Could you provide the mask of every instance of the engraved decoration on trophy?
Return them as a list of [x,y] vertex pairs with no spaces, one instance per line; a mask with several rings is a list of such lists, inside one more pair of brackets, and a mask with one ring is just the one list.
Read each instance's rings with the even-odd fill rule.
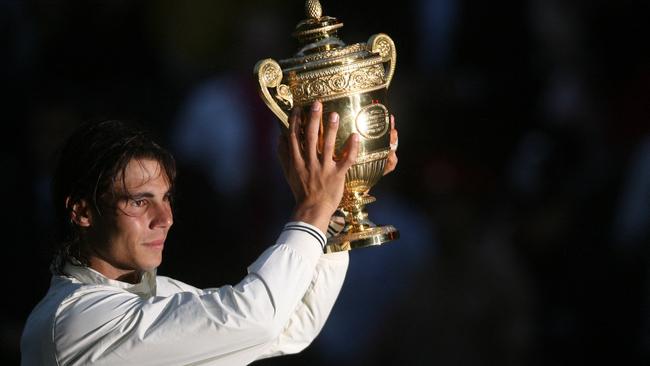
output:
[[343,25],[337,18],[322,15],[322,7],[318,0],[308,0],[305,5],[306,19],[299,22],[293,34],[300,44],[300,48],[294,56],[277,62],[270,58],[259,61],[255,66],[254,73],[259,83],[260,94],[265,103],[279,119],[284,128],[288,128],[288,116],[292,108],[298,107],[304,110],[303,116],[307,116],[310,105],[317,100],[323,102],[323,117],[334,111],[339,114],[339,128],[337,134],[334,160],[339,158],[346,140],[353,133],[358,133],[361,138],[357,160],[346,174],[345,189],[339,209],[344,215],[345,223],[341,232],[329,238],[325,252],[334,252],[381,244],[399,238],[399,232],[393,225],[376,225],[369,219],[365,206],[376,199],[367,192],[381,179],[390,149],[390,114],[387,102],[387,91],[395,71],[396,53],[394,43],[390,37],[384,34],[372,35],[367,42],[347,45],[336,35]]

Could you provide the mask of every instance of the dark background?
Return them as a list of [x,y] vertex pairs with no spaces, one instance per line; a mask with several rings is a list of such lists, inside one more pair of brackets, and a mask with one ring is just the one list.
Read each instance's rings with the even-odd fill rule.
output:
[[[410,0],[389,4],[349,1],[324,1],[324,14],[339,17],[346,25],[339,34],[347,43],[364,42],[374,33],[388,33],[398,49],[397,69],[389,95],[400,135],[398,171],[382,179],[373,191],[379,201],[368,207],[374,221],[396,225],[403,238],[387,246],[352,252],[350,270],[343,291],[321,336],[302,354],[258,362],[267,365],[586,365],[591,364],[650,365],[650,315],[647,259],[650,240],[650,102],[649,1],[538,1]],[[132,120],[146,125],[178,158],[179,174],[175,222],[159,272],[203,288],[237,282],[262,249],[272,244],[291,211],[292,201],[274,154],[278,125],[258,96],[251,69],[260,58],[286,59],[298,49],[290,34],[302,16],[303,1],[36,1],[1,0],[0,5],[0,66],[2,91],[1,167],[3,270],[2,330],[0,334],[1,365],[19,363],[19,339],[26,316],[48,289],[53,227],[48,185],[56,150],[67,134],[82,121],[108,118]]]

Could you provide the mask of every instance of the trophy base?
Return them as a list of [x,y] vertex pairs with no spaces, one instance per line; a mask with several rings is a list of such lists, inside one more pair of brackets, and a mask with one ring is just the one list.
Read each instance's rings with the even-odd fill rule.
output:
[[385,225],[366,228],[360,231],[350,232],[343,232],[328,239],[328,241],[325,247],[325,253],[329,253],[347,251],[353,249],[379,245],[399,238],[399,232],[393,225]]

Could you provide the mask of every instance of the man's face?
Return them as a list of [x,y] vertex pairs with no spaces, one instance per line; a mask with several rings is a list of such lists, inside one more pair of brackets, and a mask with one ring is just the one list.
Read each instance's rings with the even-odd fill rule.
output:
[[168,231],[173,223],[173,219],[170,201],[170,184],[158,161],[146,159],[134,159],[129,162],[125,171],[124,179],[118,178],[116,182],[116,195],[108,203],[102,215],[95,217],[88,234],[93,249],[90,260],[91,267],[111,278],[116,278],[136,272],[140,272],[153,269],[159,266],[162,260],[162,252]]

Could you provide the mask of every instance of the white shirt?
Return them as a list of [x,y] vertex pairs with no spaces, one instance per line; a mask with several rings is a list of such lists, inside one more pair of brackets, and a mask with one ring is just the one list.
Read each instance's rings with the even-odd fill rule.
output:
[[308,346],[321,330],[340,291],[348,265],[348,253],[322,254],[325,237],[316,227],[300,222],[294,222],[286,225],[275,245],[267,249],[248,269],[248,275],[237,285],[202,290],[173,279],[147,272],[136,285],[109,279],[89,268],[68,264],[65,268],[66,276],[53,276],[49,291],[29,316],[21,341],[22,365],[180,365],[245,365],[261,358],[298,352]]

